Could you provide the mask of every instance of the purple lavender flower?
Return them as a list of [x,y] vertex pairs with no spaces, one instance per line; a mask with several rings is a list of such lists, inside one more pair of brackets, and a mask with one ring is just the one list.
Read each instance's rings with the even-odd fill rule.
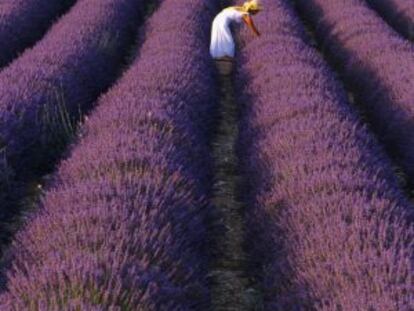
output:
[[210,0],[165,0],[146,25],[138,58],[114,87],[98,101],[96,108],[83,126],[79,140],[72,148],[70,156],[60,164],[52,186],[46,193],[40,210],[31,216],[25,228],[17,235],[10,253],[12,267],[8,274],[8,291],[0,297],[0,308],[15,310],[27,308],[57,310],[208,310],[206,235],[207,218],[211,210],[207,201],[209,168],[208,135],[215,99],[215,86],[208,49],[209,29],[214,12]]
[[237,77],[240,103],[245,108],[239,125],[241,133],[238,147],[242,168],[249,181],[246,196],[247,246],[253,259],[252,272],[259,280],[263,293],[265,310],[337,310],[350,311],[383,310],[408,311],[414,307],[412,286],[413,272],[412,267],[414,232],[408,221],[412,219],[413,209],[399,189],[390,162],[374,137],[361,122],[347,100],[347,95],[334,75],[320,56],[309,44],[303,28],[287,0],[263,0],[264,11],[255,17],[263,35],[254,41],[249,33],[242,31],[240,40],[239,71]]
[[142,1],[128,0],[79,0],[73,8],[54,25],[45,37],[0,73],[0,152],[4,151],[6,160],[0,163],[0,183],[5,179],[3,175],[5,171],[1,163],[6,162],[8,171],[12,170],[17,177],[33,167],[45,165],[45,159],[51,161],[61,151],[75,130],[81,113],[85,112],[102,92],[114,81],[132,42],[134,34],[138,27]]
[[380,138],[386,146],[388,150],[403,168],[412,182],[414,175],[414,118],[414,44],[402,38],[375,13],[363,0],[313,0],[307,1],[297,0],[300,7],[315,27],[317,36],[331,59],[336,62],[348,85],[357,96],[358,101],[363,105],[364,112]]
[[366,1],[382,15],[387,21],[391,25],[398,31],[409,39],[414,40],[414,0],[368,0]]
[[8,63],[26,48],[34,43],[44,34],[51,23],[61,14],[73,4],[76,0],[61,0],[57,1],[43,0],[4,0],[0,2],[0,40],[1,44],[0,53],[0,67],[4,66]]

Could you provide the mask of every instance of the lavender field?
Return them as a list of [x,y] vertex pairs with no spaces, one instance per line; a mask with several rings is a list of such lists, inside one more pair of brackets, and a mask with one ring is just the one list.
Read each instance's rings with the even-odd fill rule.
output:
[[243,24],[232,27],[237,48],[232,75],[223,75],[208,52],[213,18],[225,7],[244,4],[238,0],[0,0],[0,310],[61,311],[203,310],[280,311],[414,311],[414,0],[262,0],[263,11],[253,17],[261,35],[256,37]]

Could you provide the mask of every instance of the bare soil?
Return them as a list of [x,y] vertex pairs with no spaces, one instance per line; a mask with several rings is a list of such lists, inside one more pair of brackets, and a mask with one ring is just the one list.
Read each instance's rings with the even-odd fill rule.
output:
[[[210,275],[213,310],[222,311],[229,311],[258,310],[258,294],[247,274],[248,256],[243,248],[244,234],[243,205],[238,199],[238,190],[243,181],[238,171],[238,162],[235,151],[235,143],[239,133],[238,128],[238,122],[239,108],[234,98],[234,92],[232,76],[219,74],[220,95],[219,112],[215,136],[212,143],[212,150],[214,161],[214,179],[212,203],[218,211],[220,225],[223,226],[223,231],[214,238],[213,245],[215,257],[210,268]],[[227,72],[228,70],[221,68],[217,68],[217,72]],[[227,66],[219,62],[217,66]]]

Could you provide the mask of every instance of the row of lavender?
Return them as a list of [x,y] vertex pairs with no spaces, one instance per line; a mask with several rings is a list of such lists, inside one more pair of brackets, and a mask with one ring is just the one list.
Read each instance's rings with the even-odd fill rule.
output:
[[367,2],[383,16],[387,21],[391,25],[407,38],[414,40],[414,0],[367,0]]
[[395,32],[362,0],[296,0],[305,17],[310,19],[316,31],[317,36],[323,48],[331,59],[336,62],[348,85],[358,97],[370,122],[389,150],[404,169],[411,181],[414,179],[414,123],[414,46],[408,41],[403,39]]
[[246,198],[247,244],[254,260],[253,269],[263,288],[265,310],[341,310],[345,311],[366,310],[412,310],[414,303],[412,287],[412,262],[414,233],[408,222],[413,210],[399,190],[389,161],[373,136],[360,122],[347,100],[347,95],[320,55],[307,44],[303,28],[287,0],[262,0],[266,10],[257,17],[263,36],[254,41],[245,33],[241,34],[241,54],[239,58],[238,89],[242,91],[238,101],[244,105],[240,129],[239,154],[241,158],[241,167],[250,180]]
[[73,4],[76,0],[62,0],[58,1],[42,0],[8,0],[0,2],[0,40],[1,44],[0,53],[0,68],[4,66],[12,60],[20,52],[38,40],[44,33],[53,20],[61,14]]
[[10,253],[13,268],[8,272],[8,291],[0,297],[0,309],[13,310],[207,310],[208,294],[206,283],[206,224],[210,210],[207,201],[209,170],[208,135],[214,104],[215,90],[207,44],[211,19],[217,8],[211,0],[165,0],[146,24],[145,39],[137,59],[114,87],[98,101],[98,106],[84,125],[78,143],[73,147],[70,157],[61,163],[52,186],[45,196],[40,210],[28,220],[26,228],[17,236]]
[[82,112],[86,111],[100,93],[113,82],[134,37],[143,1],[129,0],[78,0],[71,10],[54,25],[43,39],[0,72],[0,192],[6,193],[13,190],[13,180],[17,180],[24,173],[32,168],[43,166],[53,158],[67,141]]

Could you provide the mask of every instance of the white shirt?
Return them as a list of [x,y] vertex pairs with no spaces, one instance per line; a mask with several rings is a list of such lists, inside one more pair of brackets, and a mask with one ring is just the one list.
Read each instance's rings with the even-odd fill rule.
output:
[[233,7],[225,9],[218,14],[215,18],[213,22],[211,34],[210,53],[213,58],[219,58],[225,56],[234,57],[235,53],[235,44],[231,33],[230,26],[231,22],[241,23],[243,16],[248,14],[248,13],[237,10]]

